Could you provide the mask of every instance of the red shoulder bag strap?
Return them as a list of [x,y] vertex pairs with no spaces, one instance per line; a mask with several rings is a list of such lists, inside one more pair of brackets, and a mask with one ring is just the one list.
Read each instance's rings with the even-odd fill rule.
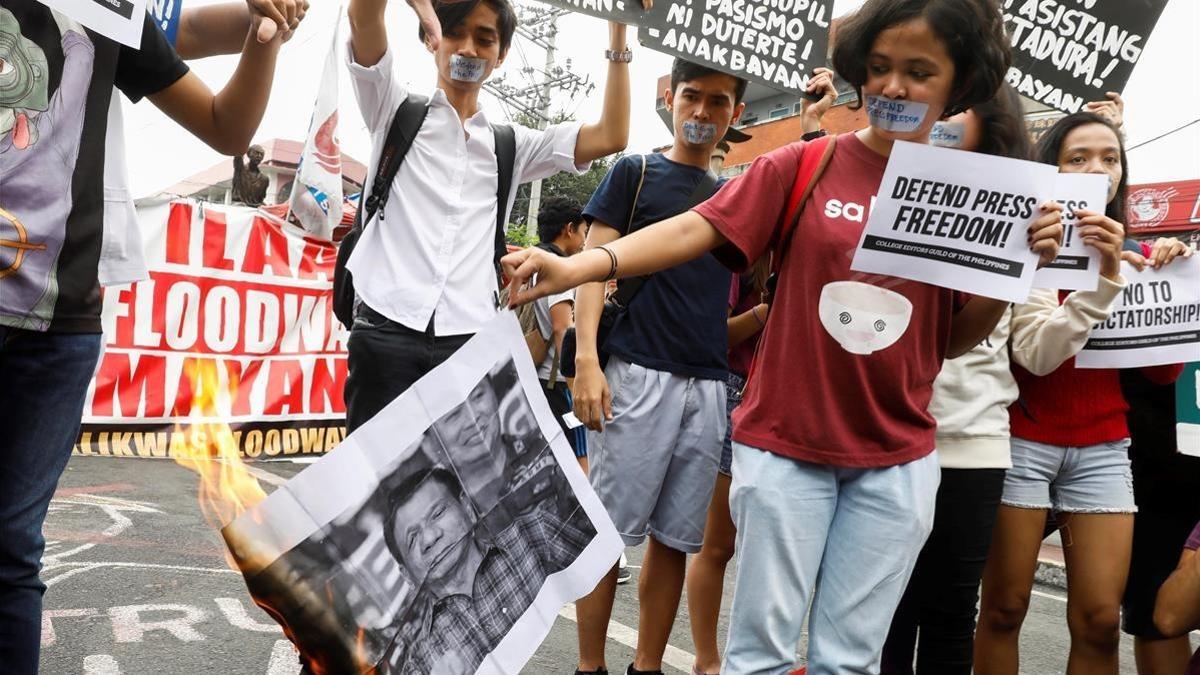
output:
[[827,135],[811,141],[806,145],[802,154],[796,176],[790,191],[785,212],[787,218],[776,241],[776,246],[772,253],[771,270],[776,276],[781,268],[783,256],[798,225],[799,220],[807,201],[821,177],[835,150],[837,137],[833,135]]

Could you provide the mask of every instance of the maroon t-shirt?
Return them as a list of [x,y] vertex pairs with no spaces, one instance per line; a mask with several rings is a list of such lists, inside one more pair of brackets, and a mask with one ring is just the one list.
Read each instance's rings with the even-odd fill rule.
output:
[[[811,196],[784,257],[771,313],[756,353],[743,403],[733,414],[735,441],[802,461],[845,467],[887,467],[921,458],[934,450],[935,421],[927,409],[946,348],[955,304],[954,292],[927,284],[849,270],[886,165],[886,158],[874,153],[852,134],[841,135],[834,155]],[[795,143],[758,158],[747,173],[695,210],[729,239],[729,244],[714,252],[722,262],[740,271],[774,245],[805,144]]]

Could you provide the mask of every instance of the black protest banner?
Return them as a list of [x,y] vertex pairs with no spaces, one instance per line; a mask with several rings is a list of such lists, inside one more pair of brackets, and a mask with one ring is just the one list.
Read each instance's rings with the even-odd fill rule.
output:
[[642,21],[645,13],[640,0],[541,0],[546,4],[586,15],[629,25],[639,25]]
[[652,10],[640,21],[639,40],[646,47],[780,90],[799,94],[803,92],[813,67],[825,64],[833,0],[656,0]]
[[1104,100],[1106,91],[1122,91],[1148,39],[1168,0],[1003,0],[1003,12],[1014,53],[1014,62],[1006,78],[1022,95],[1068,113],[1078,112],[1086,102]]

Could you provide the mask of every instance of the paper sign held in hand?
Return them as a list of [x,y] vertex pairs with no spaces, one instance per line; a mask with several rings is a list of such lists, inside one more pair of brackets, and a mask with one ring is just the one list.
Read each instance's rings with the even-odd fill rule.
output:
[[1041,216],[1040,205],[1052,198],[1057,169],[1049,165],[906,142],[896,142],[851,268],[856,271],[890,275],[1013,302],[1025,302],[1032,287],[1037,260],[1027,241],[1028,227]]
[[115,41],[136,49],[140,48],[142,32],[146,16],[147,0],[39,0],[43,4],[71,19]]
[[1128,283],[1114,301],[1109,319],[1094,328],[1086,345],[1076,357],[1076,366],[1080,368],[1130,368],[1200,361],[1200,256],[1187,259],[1177,259],[1159,270],[1148,268],[1140,272],[1127,263],[1122,263],[1122,274]]
[[1095,290],[1099,284],[1100,255],[1098,250],[1084,243],[1076,230],[1078,222],[1074,211],[1083,210],[1104,213],[1107,200],[1107,179],[1103,174],[1057,174],[1055,198],[1063,207],[1062,217],[1064,229],[1063,241],[1055,260],[1036,272],[1034,279],[1034,287],[1064,290]]

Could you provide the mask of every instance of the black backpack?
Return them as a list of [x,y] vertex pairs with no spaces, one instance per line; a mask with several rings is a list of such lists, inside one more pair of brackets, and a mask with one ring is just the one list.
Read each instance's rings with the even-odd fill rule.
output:
[[[389,128],[370,190],[360,202],[353,225],[340,242],[334,271],[333,306],[335,316],[348,329],[352,328],[357,300],[352,276],[346,265],[364,230],[377,212],[383,220],[391,185],[427,114],[429,98],[410,94],[399,106]],[[500,260],[507,251],[506,244],[507,204],[513,178],[516,150],[514,129],[507,125],[492,125],[498,170],[497,193],[497,214],[494,261],[498,277],[500,273]]]

